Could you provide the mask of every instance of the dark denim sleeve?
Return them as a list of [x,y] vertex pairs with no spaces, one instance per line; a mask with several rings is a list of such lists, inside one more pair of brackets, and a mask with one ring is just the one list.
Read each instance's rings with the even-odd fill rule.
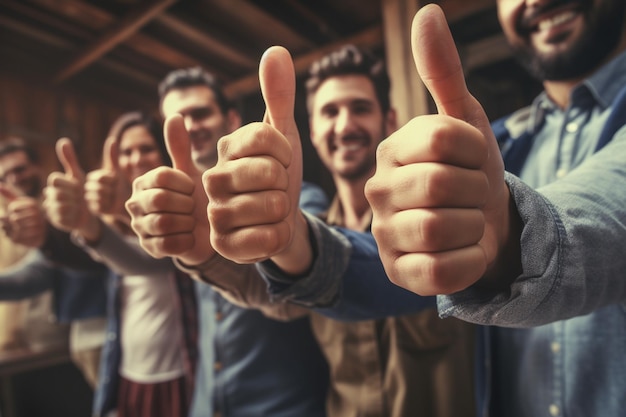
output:
[[303,210],[315,215],[319,215],[327,210],[329,205],[329,201],[327,196],[322,189],[318,186],[309,182],[303,181],[301,190],[299,206]]
[[0,272],[0,300],[19,300],[37,295],[53,287],[54,276],[56,273],[54,266],[37,250],[32,250],[19,263]]
[[377,245],[371,233],[361,233],[345,229],[340,228],[336,230],[349,240],[352,251],[346,270],[342,277],[334,278],[341,280],[337,300],[332,306],[315,308],[318,312],[329,317],[342,320],[375,319],[390,316],[396,316],[418,312],[427,308],[434,308],[436,304],[436,297],[423,297],[406,290],[394,284],[388,279],[378,254]]
[[330,227],[320,220],[312,216],[306,215],[311,230],[312,242],[316,248],[317,255],[311,269],[307,275],[298,277],[286,276],[270,262],[264,262],[257,265],[262,275],[267,281],[270,293],[277,300],[287,300],[313,309],[326,316],[341,320],[354,320],[373,319],[417,312],[435,306],[435,297],[422,297],[401,288],[390,282],[384,271],[373,236],[369,233],[361,233],[339,228]]

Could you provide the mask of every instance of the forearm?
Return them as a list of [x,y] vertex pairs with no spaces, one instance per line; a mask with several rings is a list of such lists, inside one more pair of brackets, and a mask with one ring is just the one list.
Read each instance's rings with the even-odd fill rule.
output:
[[0,272],[0,300],[18,300],[34,296],[52,288],[55,269],[44,257],[38,250],[31,250],[26,256],[17,263],[8,268],[4,269]]
[[48,230],[46,239],[40,250],[49,260],[57,264],[79,270],[90,270],[96,268],[103,268],[94,259],[81,248],[76,245],[71,239],[70,234],[48,226]]
[[163,269],[172,267],[170,258],[156,259],[147,253],[137,244],[132,243],[123,236],[108,226],[103,224],[102,232],[98,241],[91,244],[79,236],[74,236],[77,243],[96,260],[105,264],[115,272],[122,275],[149,275],[155,273],[161,273]]
[[342,320],[376,319],[393,315],[401,315],[435,307],[435,298],[418,296],[395,285],[388,280],[378,255],[377,246],[371,234],[355,232],[331,227],[315,217],[307,215],[313,244],[317,248],[316,255],[309,273],[304,276],[293,277],[286,274],[271,263],[265,262],[257,265],[268,282],[271,294],[276,299],[285,300],[311,308],[326,316]]
[[621,157],[626,151],[626,139],[609,146],[562,181],[535,191],[526,186],[518,179],[507,175],[507,180],[518,209],[523,226],[521,234],[521,273],[514,276],[503,276],[502,280],[511,281],[511,285],[500,291],[471,288],[451,296],[439,298],[440,311],[445,316],[454,315],[465,320],[483,324],[518,327],[535,326],[588,313],[603,306],[626,302],[626,281],[624,277],[626,259],[623,255],[623,242],[626,237],[626,196],[621,185],[626,182],[626,171]]
[[307,310],[294,304],[283,302],[271,302],[266,285],[255,266],[250,264],[238,264],[217,255],[210,260],[202,264],[193,267],[185,266],[179,260],[174,261],[177,267],[188,274],[193,278],[212,286],[230,302],[241,307],[260,310],[265,316],[278,320],[292,320],[308,314]]

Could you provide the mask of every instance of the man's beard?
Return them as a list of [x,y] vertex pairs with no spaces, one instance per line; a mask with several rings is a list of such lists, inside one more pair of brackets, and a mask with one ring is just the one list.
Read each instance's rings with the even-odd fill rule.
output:
[[587,26],[580,38],[565,51],[548,55],[539,54],[527,43],[522,45],[518,44],[513,45],[513,54],[525,69],[533,76],[542,81],[548,80],[555,81],[573,79],[585,76],[602,64],[605,60],[615,49],[621,39],[624,20],[626,13],[626,2],[623,0],[605,1],[594,10],[588,5],[589,11],[584,15]]
[[354,181],[359,180],[366,176],[371,176],[372,172],[375,168],[375,158],[368,158],[364,160],[358,165],[351,170],[342,172],[339,175],[346,180],[350,181]]

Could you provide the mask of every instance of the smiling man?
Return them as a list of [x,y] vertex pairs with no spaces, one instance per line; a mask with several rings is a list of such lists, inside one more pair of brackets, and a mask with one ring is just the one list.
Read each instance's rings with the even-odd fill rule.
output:
[[[381,145],[376,174],[365,191],[374,211],[373,231],[391,281],[418,294],[449,294],[439,297],[439,313],[485,325],[486,354],[482,415],[521,417],[550,416],[618,416],[626,410],[626,366],[622,356],[626,345],[626,267],[623,242],[626,238],[626,175],[623,167],[626,154],[626,3],[622,0],[498,0],[498,14],[504,33],[521,63],[544,84],[544,90],[530,106],[489,126],[480,104],[467,92],[452,41],[441,13],[434,7],[423,8],[413,22],[414,52],[417,69],[439,107],[440,114],[415,120]],[[456,237],[442,242],[405,232],[412,223],[414,228]],[[433,197],[425,192],[435,184],[450,193]]]
[[[528,107],[490,125],[481,105],[468,92],[459,58],[444,15],[438,5],[425,5],[413,19],[412,40],[416,68],[438,107],[439,114],[417,117],[379,144],[376,172],[364,189],[373,211],[372,229],[387,275],[395,284],[421,295],[448,294],[438,296],[439,314],[489,326],[480,327],[477,390],[480,416],[509,417],[563,416],[619,416],[626,410],[626,362],[622,359],[626,346],[626,259],[623,246],[626,239],[626,87],[626,3],[622,0],[498,0],[499,19],[509,40],[533,74],[541,79],[545,91]],[[300,216],[289,213],[285,216],[266,216],[274,221],[274,245],[241,255],[242,229],[211,230],[213,240],[223,242],[218,249],[225,256],[245,262],[247,258],[270,257],[275,265],[266,264],[264,273],[277,283],[274,293],[285,293],[285,275],[291,276],[292,287],[327,288],[325,313],[347,318],[371,318],[412,312],[424,297],[407,298],[405,292],[381,278],[373,263],[367,263],[368,236],[340,231],[349,243],[328,233],[316,219],[307,218],[309,229],[299,226]],[[268,221],[247,222],[248,240],[253,244],[260,234],[267,237]],[[260,153],[274,155],[276,167],[290,168],[274,150],[281,142],[281,132],[275,132],[275,146]],[[304,261],[294,266],[285,256],[298,249]],[[248,130],[236,139],[255,143],[255,130]],[[313,245],[297,245],[299,232],[313,240]],[[264,199],[257,197],[254,213],[263,208]],[[232,199],[233,212],[246,207]],[[237,245],[229,244],[229,235],[238,236]],[[280,234],[287,224],[293,234]],[[307,294],[314,304],[320,298]]]

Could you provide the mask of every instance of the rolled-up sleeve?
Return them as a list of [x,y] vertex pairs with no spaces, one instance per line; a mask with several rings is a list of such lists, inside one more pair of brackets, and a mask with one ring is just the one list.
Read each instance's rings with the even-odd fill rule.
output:
[[492,292],[472,287],[450,296],[438,296],[438,307],[442,316],[455,316],[468,321],[483,324],[517,327],[536,326],[585,314],[607,305],[626,302],[626,163],[626,129],[621,129],[610,144],[594,155],[564,178],[547,186],[534,190],[512,175],[507,174],[505,179],[523,222],[523,228],[520,240],[521,250],[522,274],[515,278],[511,286],[500,292]]

